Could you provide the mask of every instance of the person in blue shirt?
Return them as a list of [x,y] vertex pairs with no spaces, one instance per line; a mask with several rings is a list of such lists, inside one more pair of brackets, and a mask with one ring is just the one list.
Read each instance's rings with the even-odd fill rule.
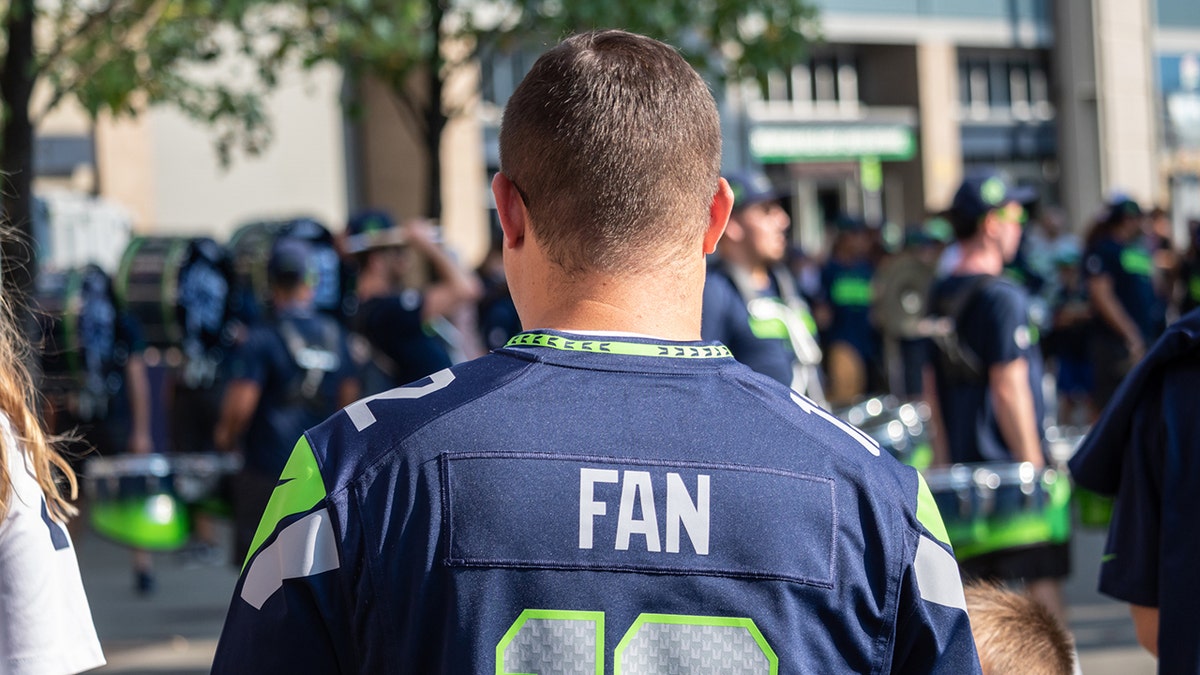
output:
[[[364,393],[371,395],[414,381],[449,366],[454,362],[446,340],[436,331],[435,324],[446,325],[451,317],[477,300],[480,293],[479,283],[472,273],[462,268],[438,242],[438,233],[431,223],[413,220],[398,227],[386,211],[368,210],[354,215],[347,225],[346,248],[354,257],[358,271],[356,286],[358,306],[351,320],[352,331],[365,339],[366,358],[362,358]],[[413,252],[431,265],[434,276],[432,283],[420,288],[407,286],[407,277]]]
[[1200,403],[1195,394],[1200,375],[1200,310],[1193,311],[1173,323],[1127,376],[1068,464],[1075,483],[1095,492],[1116,497],[1100,569],[1099,591],[1130,604],[1139,643],[1157,656],[1160,673],[1200,673],[1200,646],[1195,598],[1200,597],[1200,539],[1196,535],[1195,519],[1200,508]]
[[335,319],[317,311],[313,301],[314,274],[309,243],[298,239],[283,238],[274,243],[267,266],[272,298],[269,318],[250,327],[248,337],[234,349],[227,362],[228,375],[219,418],[214,433],[214,443],[220,451],[243,453],[243,470],[233,479],[234,533],[233,562],[240,565],[248,553],[253,535],[278,478],[286,463],[295,437],[358,397],[360,389],[349,353],[345,333]]
[[1089,347],[1094,379],[1093,402],[1097,410],[1105,406],[1124,377],[1145,353],[1146,346],[1156,339],[1162,319],[1160,302],[1155,290],[1152,276],[1154,270],[1151,254],[1140,243],[1143,214],[1137,203],[1127,198],[1119,198],[1110,205],[1104,218],[1096,224],[1087,239],[1083,267],[1088,296],[1096,319]]
[[1182,287],[1179,291],[1179,311],[1181,315],[1186,314],[1200,306],[1200,219],[1190,219],[1188,223],[1189,243],[1186,251],[1181,255],[1179,268],[1178,283]]
[[[58,274],[49,273],[39,282],[53,285],[55,277],[76,280],[66,288],[77,288],[78,296],[65,298],[67,306],[78,307],[76,317],[67,317],[60,308],[42,316],[43,341],[41,348],[42,391],[46,394],[48,428],[53,435],[67,435],[70,441],[65,453],[75,464],[75,470],[82,472],[82,462],[87,456],[109,457],[125,453],[143,455],[155,451],[151,430],[151,387],[144,355],[146,344],[141,325],[133,315],[118,305],[110,277],[94,264]],[[132,555],[134,590],[142,596],[154,592],[153,558],[148,550],[134,549]],[[63,382],[58,375],[68,371],[73,356],[79,361],[83,371],[80,376]],[[78,341],[78,353],[70,353],[70,343]],[[73,337],[64,332],[69,326],[78,333]]]
[[[935,464],[990,462],[1028,462],[1036,469],[1047,465],[1043,436],[1042,359],[1030,321],[1028,296],[1022,288],[1002,276],[1005,262],[1011,259],[1020,244],[1025,194],[993,173],[969,175],[955,194],[949,213],[961,254],[950,275],[936,282],[930,293],[931,313],[952,319],[956,327],[954,345],[938,343],[926,371],[926,395],[933,412]],[[960,561],[967,576],[998,580],[1023,580],[1031,593],[1060,619],[1065,617],[1060,580],[1069,573],[1069,547],[1065,544],[1048,543],[1034,546],[1002,550]]]
[[871,230],[866,222],[858,217],[842,215],[835,222],[837,233],[829,258],[822,270],[822,296],[815,313],[824,341],[825,366],[829,376],[828,397],[831,405],[840,406],[850,405],[869,392],[882,390],[879,335],[871,319],[871,308],[874,297],[873,280],[876,268],[871,259],[873,239]]
[[764,174],[755,171],[729,172],[725,177],[735,195],[734,208],[725,234],[708,268],[703,299],[702,336],[705,340],[723,342],[736,358],[755,370],[822,402],[824,397],[820,374],[821,352],[816,339],[816,323],[784,260],[788,250],[786,234],[790,220],[780,201],[783,197]]
[[254,672],[573,673],[980,672],[958,575],[936,507],[916,471],[899,464],[872,441],[793,391],[735,361],[724,345],[699,340],[705,256],[715,248],[733,204],[731,189],[719,175],[720,127],[716,104],[703,80],[672,47],[619,30],[575,35],[542,55],[508,101],[500,134],[501,172],[492,183],[503,230],[506,274],[526,331],[490,354],[350,406],[301,437],[281,478],[238,583],[215,656],[214,673]]

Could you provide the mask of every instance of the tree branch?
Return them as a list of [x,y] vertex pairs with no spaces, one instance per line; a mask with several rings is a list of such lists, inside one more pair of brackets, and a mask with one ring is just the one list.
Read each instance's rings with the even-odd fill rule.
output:
[[93,29],[109,18],[116,6],[115,0],[113,0],[100,10],[87,15],[86,17],[74,31],[67,35],[63,35],[43,58],[35,65],[34,77],[39,79],[44,73],[46,69],[66,52],[69,45],[83,37]]

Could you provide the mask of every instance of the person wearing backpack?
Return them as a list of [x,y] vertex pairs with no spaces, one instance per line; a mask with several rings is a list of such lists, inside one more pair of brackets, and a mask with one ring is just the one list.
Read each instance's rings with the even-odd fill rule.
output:
[[[956,192],[949,213],[961,254],[949,275],[935,282],[930,297],[931,312],[950,328],[935,337],[925,373],[926,396],[933,412],[935,465],[987,462],[1029,462],[1037,470],[1047,464],[1042,427],[1044,404],[1041,389],[1043,366],[1036,331],[1029,318],[1029,298],[1022,288],[1001,276],[1005,265],[1016,253],[1021,240],[1024,210],[1022,204],[1031,201],[1032,195],[1011,186],[996,174],[986,173],[967,177]],[[984,554],[959,562],[965,576],[997,581],[1024,581],[1030,593],[1061,619],[1065,617],[1060,582],[1070,571],[1068,545],[1048,543]]]
[[310,246],[300,239],[282,238],[274,245],[267,265],[272,297],[271,314],[251,329],[247,337],[228,358],[228,379],[213,440],[220,451],[242,451],[244,467],[234,480],[234,536],[233,563],[240,567],[248,552],[259,521],[299,434],[358,398],[360,390],[348,349],[346,335],[336,320],[317,311],[313,302],[313,278]]

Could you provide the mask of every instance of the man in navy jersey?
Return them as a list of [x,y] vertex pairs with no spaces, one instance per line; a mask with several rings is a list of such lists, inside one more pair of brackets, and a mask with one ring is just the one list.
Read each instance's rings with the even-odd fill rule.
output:
[[1099,591],[1129,603],[1140,643],[1159,658],[1159,673],[1200,673],[1200,643],[1197,639],[1196,597],[1200,597],[1200,540],[1196,537],[1195,518],[1200,509],[1200,409],[1195,393],[1200,376],[1200,311],[1193,311],[1171,326],[1124,381],[1069,464],[1075,483],[1101,494],[1117,496],[1100,572]]
[[705,255],[715,248],[732,206],[732,191],[719,176],[720,140],[717,110],[705,83],[671,47],[619,30],[575,35],[541,56],[507,104],[500,136],[502,171],[492,183],[503,231],[505,269],[525,331],[485,357],[353,404],[301,438],[281,478],[238,584],[214,663],[214,672],[610,673],[979,672],[957,571],[933,498],[915,471],[899,465],[872,441],[785,387],[736,362],[722,344],[699,342]]
[[[934,415],[934,452],[936,464],[991,462],[1027,462],[1040,469],[1046,464],[1041,422],[1045,412],[1041,393],[1042,361],[1029,315],[1028,297],[1023,289],[1001,275],[1005,263],[1016,254],[1022,234],[1024,191],[1011,187],[995,174],[983,173],[966,178],[956,193],[949,214],[960,249],[959,260],[948,276],[936,282],[930,294],[931,313],[951,319],[956,329],[951,340],[938,342],[926,376],[926,395]],[[1068,545],[1048,542],[1040,545],[996,551],[962,561],[968,576],[1025,582],[1030,593],[1060,618],[1064,617],[1060,580],[1069,573]]]
[[817,327],[806,302],[801,298],[795,280],[783,262],[787,251],[786,233],[790,220],[780,201],[782,197],[763,173],[751,171],[729,173],[726,178],[734,194],[734,205],[724,237],[708,269],[703,298],[702,339],[723,342],[730,349],[736,359],[755,370],[819,401],[824,398],[819,376],[821,352],[815,338]]

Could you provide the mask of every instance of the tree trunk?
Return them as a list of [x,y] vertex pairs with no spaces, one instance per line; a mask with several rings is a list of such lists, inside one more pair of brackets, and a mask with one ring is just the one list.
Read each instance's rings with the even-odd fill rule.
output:
[[0,96],[6,107],[3,129],[0,133],[0,178],[4,221],[16,236],[4,236],[0,246],[0,271],[3,297],[14,307],[20,307],[31,290],[36,273],[36,259],[33,254],[32,219],[33,130],[29,114],[29,104],[33,86],[34,53],[33,26],[35,13],[34,0],[13,0],[4,27],[8,37],[8,51],[0,77]]
[[429,65],[425,128],[426,133],[425,142],[427,157],[427,191],[426,214],[431,219],[440,219],[442,211],[441,187],[442,183],[442,164],[440,154],[442,135],[447,123],[443,100],[445,62],[441,52],[443,36],[442,25],[446,8],[443,0],[430,0],[431,25],[435,27],[438,37]]

